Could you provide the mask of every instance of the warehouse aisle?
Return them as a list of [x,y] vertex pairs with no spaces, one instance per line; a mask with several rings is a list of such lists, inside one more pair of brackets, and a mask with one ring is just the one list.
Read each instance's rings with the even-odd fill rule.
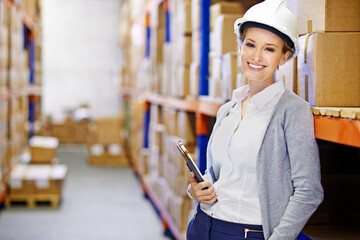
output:
[[86,149],[84,145],[61,145],[57,155],[60,162],[66,164],[69,169],[64,186],[61,203],[59,209],[53,210],[47,205],[41,205],[34,209],[29,209],[22,205],[16,205],[0,212],[0,240],[100,240],[140,240],[144,239],[151,240],[169,239],[163,236],[162,223],[154,211],[149,201],[145,200],[141,192],[140,186],[129,168],[110,168],[92,167],[87,162]]

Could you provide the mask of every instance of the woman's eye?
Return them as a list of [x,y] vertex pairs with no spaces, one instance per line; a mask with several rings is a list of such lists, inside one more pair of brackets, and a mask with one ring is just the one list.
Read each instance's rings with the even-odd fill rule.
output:
[[252,47],[251,48],[255,47],[255,45],[251,43],[246,43],[247,48],[248,47]]
[[266,51],[272,52],[276,51],[272,48],[266,48]]

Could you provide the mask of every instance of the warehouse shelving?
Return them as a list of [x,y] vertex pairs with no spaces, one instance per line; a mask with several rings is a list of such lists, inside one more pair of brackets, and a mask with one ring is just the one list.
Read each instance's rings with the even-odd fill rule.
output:
[[[314,115],[315,136],[316,138],[332,142],[358,147],[360,147],[360,119],[351,119],[338,117],[322,116],[318,116]],[[174,108],[174,109],[192,112],[209,117],[215,117],[220,106],[220,104],[202,100],[194,100],[180,99],[175,97],[165,96],[147,91],[143,91],[131,88],[124,88],[121,92],[122,97],[139,97],[150,103]]]
[[[197,144],[204,157],[206,153],[207,137],[209,133],[208,124],[208,118],[215,118],[220,105],[220,104],[202,100],[186,99],[182,99],[174,97],[165,96],[147,91],[143,91],[132,88],[123,88],[120,94],[124,99],[130,100],[133,98],[141,98],[148,104],[153,104],[160,105],[164,107],[170,107],[179,110],[196,113],[196,130],[198,137]],[[350,119],[338,117],[320,116],[314,115],[315,138],[325,140],[331,142],[358,147],[360,147],[360,119]],[[143,179],[142,182],[143,188],[160,213],[161,218],[164,224],[164,228],[166,231],[168,225],[170,231],[176,239],[181,240],[185,239],[182,234],[176,226],[163,205],[151,191],[145,179]],[[206,161],[200,159],[199,163],[199,167],[203,172],[205,169]]]
[[[7,62],[4,68],[9,69],[13,67],[12,64],[16,67],[21,66],[13,71],[20,71],[28,74],[28,78],[16,78],[14,86],[9,72],[6,81],[0,92],[0,100],[5,101],[9,107],[7,119],[9,123],[12,119],[11,113],[18,119],[17,114],[21,114],[21,123],[16,129],[16,134],[20,134],[13,139],[22,139],[12,146],[11,138],[13,138],[10,134],[12,130],[10,128],[11,124],[7,123],[7,127],[8,135],[5,140],[8,144],[6,148],[9,156],[6,156],[6,161],[2,162],[3,173],[0,190],[0,203],[5,202],[7,195],[6,185],[11,170],[16,161],[16,157],[23,149],[26,145],[29,130],[25,127],[28,125],[31,133],[32,126],[34,126],[34,118],[30,118],[35,115],[35,110],[38,110],[38,106],[32,103],[34,98],[40,97],[42,90],[40,86],[33,81],[35,77],[35,40],[40,39],[41,32],[40,19],[40,5],[39,1],[26,1],[0,0],[5,14],[2,16],[4,21],[5,29],[9,29],[6,48],[14,48],[26,52],[23,63],[20,54],[10,55],[10,50]],[[20,105],[20,109],[11,110],[10,107],[13,102]],[[12,38],[16,40],[14,45]],[[11,61],[17,61],[15,64]],[[22,38],[16,39],[19,36]]]
[[[198,98],[186,98],[186,99],[174,97],[152,92],[149,90],[140,90],[133,87],[124,87],[120,93],[120,97],[126,101],[131,102],[132,99],[140,99],[145,102],[144,123],[144,143],[143,147],[149,147],[148,131],[149,132],[150,105],[155,105],[166,108],[171,108],[177,111],[184,111],[196,114],[196,144],[198,148],[199,169],[204,172],[206,165],[206,149],[211,128],[214,119],[221,104],[208,101],[206,97],[209,93],[209,65],[209,15],[210,1],[200,1],[200,19],[201,25],[200,29],[201,35],[200,41],[201,49],[200,57],[201,57],[198,80],[199,85]],[[354,117],[345,117],[341,115],[324,115],[316,114],[313,108],[314,118],[315,136],[319,141],[324,140],[340,147],[344,145],[360,148],[360,121],[359,114]],[[173,223],[167,211],[155,194],[151,192],[151,188],[146,183],[143,179],[142,184],[144,189],[149,192],[148,196],[159,211],[163,222]],[[142,21],[147,17],[151,8],[157,4],[164,2],[165,6],[165,17],[169,10],[167,0],[154,0],[148,2]],[[184,240],[176,226],[170,227],[170,230],[176,239]],[[165,42],[169,42],[167,30],[166,32]],[[149,28],[149,21],[144,26]],[[168,83],[171,79],[165,79]],[[320,111],[325,109],[316,109]],[[149,57],[147,51],[146,56]]]

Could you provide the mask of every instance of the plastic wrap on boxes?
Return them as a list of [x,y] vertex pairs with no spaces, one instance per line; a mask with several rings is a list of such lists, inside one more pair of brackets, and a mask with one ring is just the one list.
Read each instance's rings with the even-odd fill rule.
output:
[[276,74],[277,81],[278,80],[283,81],[286,88],[291,91],[296,92],[297,80],[297,58],[294,58],[289,61],[287,61],[284,65],[280,66],[278,71]]
[[108,153],[111,155],[120,155],[122,152],[122,148],[120,144],[110,144],[108,147]]
[[16,164],[14,168],[13,169],[10,174],[10,178],[9,182],[10,188],[22,188],[22,181],[24,178],[26,173],[27,167],[27,165],[23,164]]
[[32,147],[50,148],[57,148],[59,144],[59,142],[57,138],[52,137],[34,136],[29,141],[29,146]]
[[90,150],[91,155],[98,156],[102,155],[104,152],[104,146],[100,144],[93,144],[95,145],[91,145]]
[[190,96],[195,97],[197,97],[199,94],[199,69],[200,65],[199,62],[192,62],[190,65]]
[[196,30],[198,30],[200,27],[200,0],[192,0],[191,3],[191,27],[193,31]]
[[232,92],[236,87],[237,64],[237,52],[230,52],[223,55],[222,65],[222,69],[221,74],[222,72],[223,88],[223,93],[222,95],[224,100],[226,100],[231,99],[232,93]]
[[35,182],[35,187],[40,189],[49,188],[50,182],[49,182],[51,174],[51,165],[29,165],[27,170],[26,173],[25,180],[31,180]]

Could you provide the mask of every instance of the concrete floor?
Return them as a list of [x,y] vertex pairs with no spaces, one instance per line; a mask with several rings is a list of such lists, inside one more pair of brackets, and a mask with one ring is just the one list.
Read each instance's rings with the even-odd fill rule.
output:
[[64,185],[60,207],[54,210],[48,205],[39,205],[34,209],[29,209],[24,205],[16,205],[0,211],[0,240],[127,240],[161,240],[168,239],[163,235],[162,224],[155,212],[150,202],[143,197],[140,186],[130,168],[94,167],[87,163],[86,149],[84,145],[61,145],[57,155],[60,162],[66,164],[69,170]]

